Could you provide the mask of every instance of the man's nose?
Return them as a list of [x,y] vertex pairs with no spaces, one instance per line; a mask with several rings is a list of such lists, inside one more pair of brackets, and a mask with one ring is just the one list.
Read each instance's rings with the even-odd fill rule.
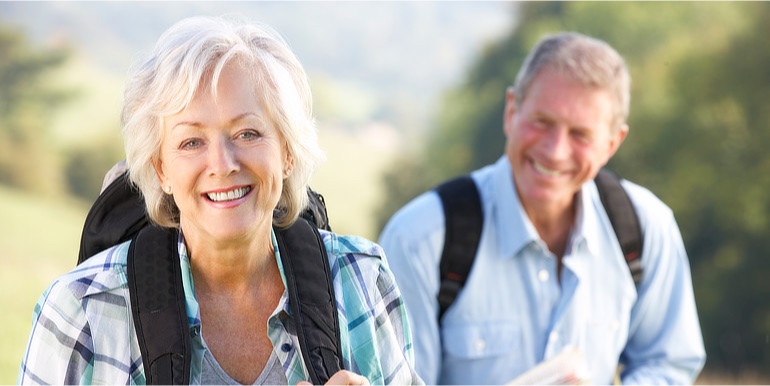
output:
[[554,160],[561,160],[567,158],[571,151],[571,147],[569,137],[569,133],[567,129],[559,127],[553,127],[547,132],[544,144],[545,142],[545,149]]

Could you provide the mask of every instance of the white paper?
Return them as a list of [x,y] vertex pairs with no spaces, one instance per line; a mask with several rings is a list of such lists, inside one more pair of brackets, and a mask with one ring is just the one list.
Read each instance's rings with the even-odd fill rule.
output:
[[586,359],[584,353],[580,349],[573,347],[567,347],[560,353],[554,357],[539,364],[513,380],[507,383],[509,385],[577,385],[590,383],[588,379],[588,369]]

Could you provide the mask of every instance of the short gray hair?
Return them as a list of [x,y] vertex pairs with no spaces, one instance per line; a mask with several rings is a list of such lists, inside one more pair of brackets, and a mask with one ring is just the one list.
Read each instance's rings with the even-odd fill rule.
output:
[[312,117],[312,98],[307,76],[300,62],[281,36],[269,26],[221,18],[195,17],[179,21],[162,34],[150,56],[131,72],[125,89],[122,122],[126,156],[130,177],[143,194],[150,219],[160,225],[170,227],[178,226],[178,210],[171,196],[163,193],[153,165],[158,159],[163,138],[162,118],[178,113],[188,106],[198,91],[208,84],[215,90],[221,72],[227,63],[235,61],[252,71],[256,91],[264,102],[264,109],[280,134],[293,161],[292,173],[285,179],[282,193],[273,215],[274,224],[283,228],[291,225],[308,204],[308,187],[310,179],[324,157],[318,143],[317,130]]
[[629,113],[630,105],[630,85],[631,79],[624,60],[617,51],[604,41],[574,32],[563,32],[544,36],[529,53],[517,76],[514,86],[517,107],[523,102],[534,79],[544,68],[552,69],[570,77],[586,86],[607,90],[612,94],[614,110],[611,125],[614,131],[625,123]]

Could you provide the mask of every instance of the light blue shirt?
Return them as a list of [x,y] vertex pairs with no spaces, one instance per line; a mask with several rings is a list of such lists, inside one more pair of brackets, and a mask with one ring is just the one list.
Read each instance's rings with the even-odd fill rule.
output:
[[563,260],[561,279],[557,275],[557,258],[547,248],[523,210],[515,190],[508,158],[502,157],[495,163],[472,173],[483,202],[484,224],[476,259],[465,286],[438,326],[439,262],[444,240],[444,216],[439,197],[434,191],[424,193],[396,213],[384,229],[379,242],[385,250],[407,306],[415,344],[416,370],[427,384],[502,384],[512,380],[540,362],[553,357],[571,345],[585,352],[591,384],[611,384],[619,363],[624,367],[620,376],[623,383],[662,384],[692,384],[705,362],[705,353],[694,298],[688,261],[681,236],[671,210],[648,190],[627,181],[623,184],[636,208],[644,234],[642,261],[643,280],[637,290],[624,259],[613,229],[601,203],[594,182],[585,184],[578,195],[577,215]]

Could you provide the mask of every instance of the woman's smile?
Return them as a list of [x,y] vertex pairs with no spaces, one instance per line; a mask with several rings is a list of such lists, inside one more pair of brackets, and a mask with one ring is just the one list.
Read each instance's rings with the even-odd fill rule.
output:
[[213,191],[205,193],[204,196],[209,200],[216,203],[227,202],[231,202],[240,199],[244,197],[251,192],[253,188],[249,184],[249,186],[238,187],[233,189],[218,191]]

